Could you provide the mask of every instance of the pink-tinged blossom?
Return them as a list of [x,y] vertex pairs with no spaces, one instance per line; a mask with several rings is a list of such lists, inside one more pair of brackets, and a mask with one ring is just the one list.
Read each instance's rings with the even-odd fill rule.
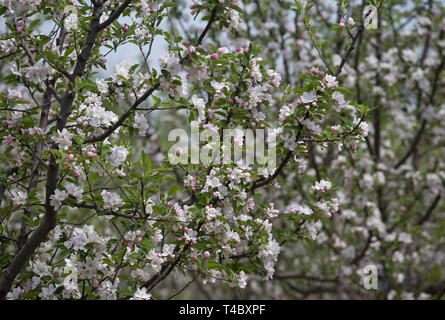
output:
[[268,76],[271,78],[270,80],[275,87],[280,87],[281,77],[280,73],[272,69],[268,69],[267,72]]
[[263,244],[259,247],[259,251],[258,256],[262,261],[264,267],[267,272],[267,275],[263,278],[266,279],[270,279],[272,278],[275,271],[275,264],[276,262],[281,249],[277,241],[270,236],[267,244]]
[[24,292],[23,291],[21,288],[22,287],[15,287],[17,288],[13,288],[6,296],[6,299],[9,300],[16,300],[20,299],[20,296],[23,295]]
[[201,122],[205,120],[205,109],[206,105],[204,99],[200,98],[195,95],[193,95],[191,99],[191,102],[194,107],[198,110],[198,121]]
[[14,190],[10,190],[11,199],[14,205],[14,206],[25,205],[27,201],[27,197],[28,199],[26,192],[20,191],[21,190],[16,190],[12,189]]
[[294,113],[295,109],[292,105],[288,104],[289,105],[284,105],[280,110],[279,117],[281,121],[283,121],[288,117]]
[[350,27],[353,27],[355,24],[355,22],[353,18],[351,17],[348,18],[348,23]]
[[296,205],[291,206],[288,208],[291,212],[295,212],[299,214],[308,216],[313,214],[313,210],[308,206],[304,204],[302,205],[294,204]]
[[246,288],[247,284],[247,281],[248,277],[245,273],[244,271],[240,271],[238,275],[237,276],[237,281],[238,287],[240,287],[242,289]]
[[172,76],[176,76],[181,70],[181,66],[179,58],[172,52],[169,52],[167,56],[162,57],[159,59],[160,65],[163,69],[164,68],[169,71],[170,75]]
[[211,81],[211,86],[215,89],[216,93],[222,93],[223,88],[227,85],[225,83],[221,83],[214,80]]
[[174,256],[174,252],[176,245],[174,244],[164,244],[163,249],[162,256],[166,257],[170,257]]
[[364,137],[366,137],[367,136],[369,131],[369,127],[367,123],[366,122],[362,122],[362,124],[361,122],[359,126],[360,134]]
[[68,130],[64,128],[62,131],[58,130],[57,129],[57,134],[53,137],[53,141],[54,141],[58,144],[61,149],[66,150],[72,145],[72,140],[73,136]]
[[119,208],[124,205],[124,203],[120,196],[117,194],[113,192],[109,192],[105,190],[102,190],[101,195],[103,199],[104,203],[104,208],[107,209],[115,209]]
[[308,233],[309,238],[310,238],[313,240],[317,239],[317,235],[318,235],[320,230],[322,226],[322,223],[319,221],[312,222],[314,221],[312,221],[308,221],[304,223],[304,227]]
[[262,58],[260,58],[256,57],[258,58],[253,58],[251,61],[251,75],[252,79],[258,82],[261,82],[262,80],[262,74],[260,68],[260,63],[258,62],[262,61]]
[[268,207],[264,209],[267,217],[271,218],[276,217],[280,214],[280,210],[275,209],[273,203],[269,203]]
[[312,133],[313,134],[321,134],[321,127],[313,121],[312,121],[308,119],[300,119],[300,123],[304,124]]
[[412,63],[416,63],[418,58],[418,56],[413,50],[409,49],[404,49],[402,52],[402,56],[404,60]]
[[335,111],[340,112],[341,110],[344,106],[346,102],[343,94],[337,91],[336,91],[332,93],[332,98],[335,102],[335,105],[333,106]]
[[84,121],[88,121],[88,124],[95,128],[111,126],[115,122],[116,122],[118,118],[116,114],[111,111],[108,111],[99,105],[92,105],[88,106],[82,105],[79,110],[85,109],[85,117],[82,117]]
[[57,288],[52,283],[47,287],[42,287],[42,289],[40,293],[37,295],[43,300],[58,300],[57,296],[55,293],[55,292]]
[[16,46],[13,41],[9,40],[0,40],[0,51],[1,51],[6,54],[9,54],[15,52],[16,48]]
[[122,78],[124,78],[126,80],[128,80],[130,76],[129,71],[133,64],[127,61],[123,61],[115,66],[115,72],[112,77],[118,84],[121,84],[122,82]]
[[99,284],[98,288],[97,286],[97,291],[101,300],[115,300],[117,296],[117,291],[119,283],[119,279],[117,279],[114,283],[109,280],[107,280]]
[[25,72],[25,74],[26,78],[31,81],[39,81],[50,74],[51,70],[49,66],[47,65],[37,64],[30,67],[21,69]]
[[338,87],[338,81],[337,81],[335,76],[327,75],[326,75],[323,80],[323,83],[327,88],[334,89]]
[[138,129],[138,134],[141,136],[145,136],[147,131],[149,127],[146,117],[142,114],[136,113],[134,117],[134,121],[133,128],[134,128]]
[[318,191],[323,192],[329,191],[332,187],[332,183],[330,181],[324,180],[319,180],[321,181],[317,181],[313,187],[312,187],[314,191]]
[[291,151],[294,151],[297,147],[298,146],[296,140],[296,136],[293,134],[286,134],[284,137],[284,147]]
[[79,201],[82,199],[83,189],[81,186],[76,186],[76,185],[72,183],[68,183],[65,185],[65,189],[69,196],[73,196],[74,197]]
[[115,146],[111,148],[111,152],[109,156],[108,155],[108,160],[112,168],[117,167],[123,164],[123,163],[126,159],[129,153],[129,152],[125,147],[121,146]]
[[150,300],[151,298],[151,294],[147,292],[147,288],[143,287],[144,288],[138,288],[135,292],[132,298],[129,299],[131,300]]
[[315,92],[313,91],[311,92],[304,92],[302,96],[300,97],[303,104],[306,104],[311,103],[317,101],[317,96]]
[[50,200],[50,205],[54,207],[55,210],[59,210],[62,204],[62,203],[68,196],[67,192],[63,190],[58,190],[57,188],[54,192],[54,194],[50,196],[51,202]]
[[7,145],[11,145],[14,141],[14,138],[10,135],[8,135],[3,138],[3,143]]
[[140,0],[142,1],[138,1],[137,4],[140,9],[140,11],[139,15],[144,16],[148,15],[156,11],[156,0]]
[[145,203],[145,211],[147,214],[151,214],[153,213],[153,209],[154,203],[151,198],[148,198]]
[[221,215],[221,212],[217,209],[219,208],[209,207],[211,206],[206,206],[205,210],[206,214],[206,219],[210,221],[216,219],[217,216]]
[[96,79],[96,84],[98,89],[100,93],[105,95],[108,94],[108,88],[109,90],[108,83],[103,79]]

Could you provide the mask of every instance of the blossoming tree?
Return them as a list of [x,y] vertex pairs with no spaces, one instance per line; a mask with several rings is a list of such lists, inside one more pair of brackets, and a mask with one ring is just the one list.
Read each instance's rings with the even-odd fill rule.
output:
[[[406,7],[391,1],[192,1],[106,0],[79,1],[51,0],[16,1],[2,0],[1,12],[6,29],[0,40],[2,81],[1,104],[2,177],[0,188],[0,299],[169,299],[186,292],[210,298],[241,296],[247,298],[299,298],[314,294],[320,297],[399,298],[441,297],[444,293],[443,217],[441,206],[443,169],[442,156],[443,85],[444,7],[440,1],[407,1]],[[177,128],[211,132],[222,139],[224,129],[237,129],[233,142],[245,155],[249,149],[246,130],[267,129],[261,140],[276,151],[276,165],[272,167],[260,162],[248,163],[241,158],[230,161],[189,161],[195,151],[202,156],[217,151],[219,144],[203,139],[189,152],[188,144],[171,152],[170,130]],[[374,265],[378,272],[379,291],[363,288],[364,267]],[[136,61],[107,62],[107,57],[123,48],[141,53]],[[156,61],[151,57],[156,53],[162,57]]]

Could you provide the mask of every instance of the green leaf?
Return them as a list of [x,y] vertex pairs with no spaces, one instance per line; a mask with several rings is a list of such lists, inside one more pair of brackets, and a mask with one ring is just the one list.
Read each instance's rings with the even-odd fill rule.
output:
[[168,191],[168,196],[172,196],[174,194],[181,188],[179,185],[175,185],[175,186],[170,187]]

